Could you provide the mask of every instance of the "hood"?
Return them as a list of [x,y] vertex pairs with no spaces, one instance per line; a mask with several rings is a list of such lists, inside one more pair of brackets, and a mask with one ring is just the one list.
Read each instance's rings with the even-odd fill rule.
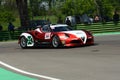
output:
[[80,30],[74,30],[72,31],[64,31],[64,33],[66,33],[74,35],[79,38],[82,39],[83,43],[86,43],[87,37],[86,33],[84,31]]

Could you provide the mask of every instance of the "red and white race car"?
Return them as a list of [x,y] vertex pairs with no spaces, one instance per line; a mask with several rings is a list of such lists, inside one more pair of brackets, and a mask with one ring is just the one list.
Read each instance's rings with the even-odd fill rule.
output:
[[55,48],[62,46],[70,47],[70,46],[74,47],[72,46],[77,46],[90,45],[94,44],[94,38],[92,34],[88,31],[84,30],[75,30],[71,29],[68,25],[64,24],[58,24],[54,25],[45,25],[42,27],[37,28],[34,30],[28,31],[21,34],[19,38],[19,42],[18,43],[20,44],[21,48],[34,47],[40,45],[38,46],[45,44],[43,45],[47,44],[50,45]]

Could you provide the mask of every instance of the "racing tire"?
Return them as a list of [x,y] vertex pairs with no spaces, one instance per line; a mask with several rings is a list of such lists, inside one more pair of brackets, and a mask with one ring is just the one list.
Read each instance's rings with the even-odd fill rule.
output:
[[27,40],[24,36],[20,38],[20,44],[21,48],[25,49],[26,47],[27,49]]
[[55,35],[52,39],[52,47],[56,48],[59,47],[60,47],[60,41],[59,37]]

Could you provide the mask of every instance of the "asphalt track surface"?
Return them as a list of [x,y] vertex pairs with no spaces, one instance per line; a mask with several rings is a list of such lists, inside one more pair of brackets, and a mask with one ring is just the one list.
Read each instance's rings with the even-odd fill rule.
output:
[[[120,80],[120,35],[106,35],[104,36],[95,36],[95,45],[91,46],[80,47],[68,48],[62,48],[56,49],[47,47],[34,49],[21,49],[19,45],[18,46],[17,41],[7,42],[0,42],[0,61],[4,63],[0,65],[1,68],[4,68],[23,75],[35,78],[39,80],[63,80]],[[20,72],[10,68],[10,66],[19,69],[24,71],[21,73]],[[4,65],[3,64],[11,65],[8,67],[7,67]],[[31,74],[30,75],[25,73],[24,72],[26,71]],[[50,79],[50,78],[54,78],[55,79]]]

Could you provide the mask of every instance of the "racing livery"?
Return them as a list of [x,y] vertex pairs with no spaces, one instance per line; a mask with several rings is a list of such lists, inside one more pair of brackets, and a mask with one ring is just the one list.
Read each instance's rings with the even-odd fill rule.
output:
[[33,47],[43,45],[50,45],[55,48],[62,46],[60,47],[67,46],[65,47],[77,46],[90,45],[94,44],[94,36],[89,31],[83,30],[75,30],[71,29],[68,25],[64,24],[57,24],[55,25],[45,25],[41,27],[37,28],[34,30],[29,31],[25,32],[20,35],[18,43],[20,44],[21,48]]

